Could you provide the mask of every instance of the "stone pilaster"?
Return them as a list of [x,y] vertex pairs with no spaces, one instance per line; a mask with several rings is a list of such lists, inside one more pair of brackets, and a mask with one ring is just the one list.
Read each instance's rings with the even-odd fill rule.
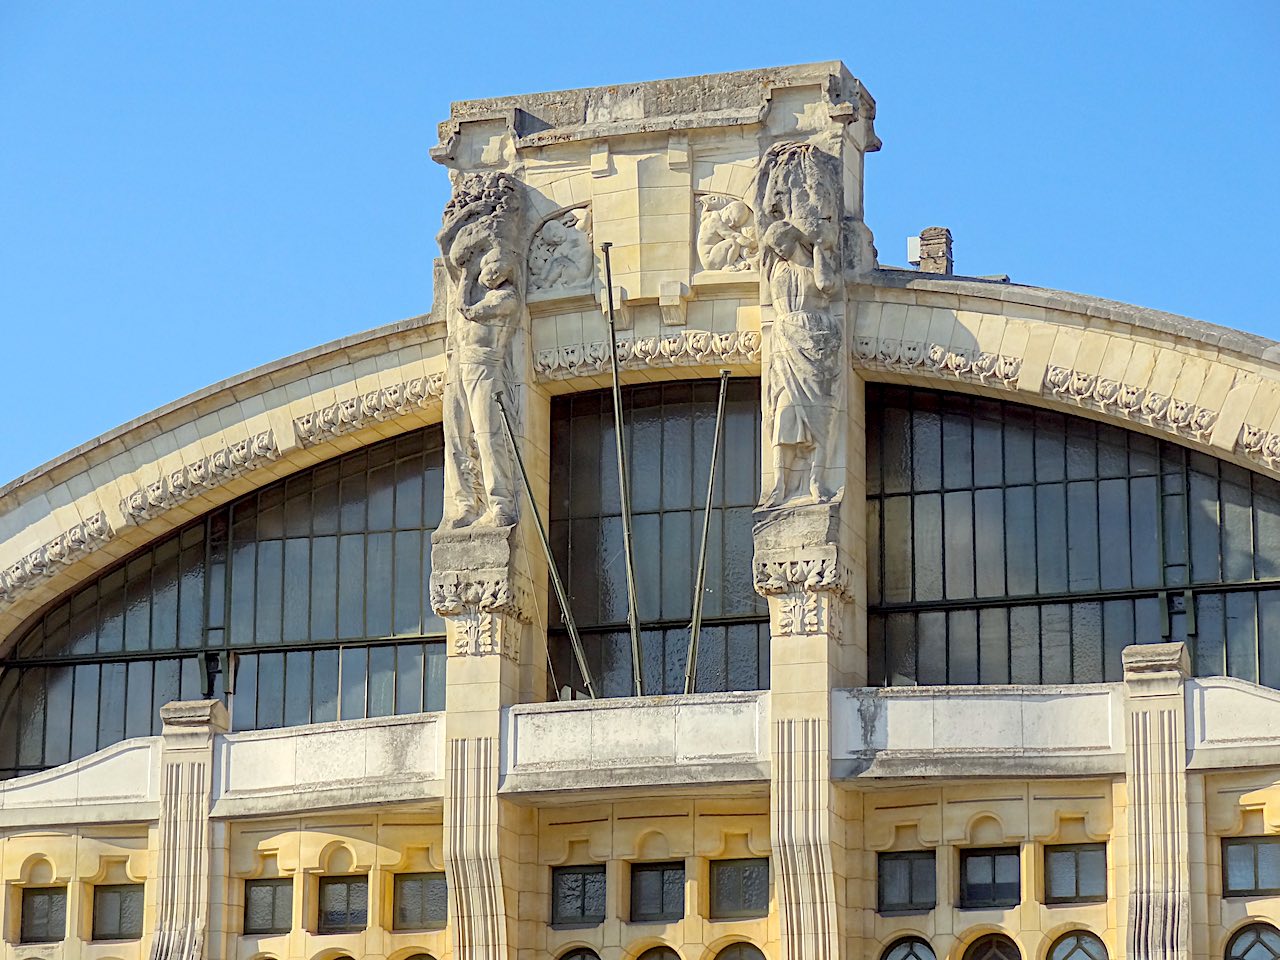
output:
[[212,794],[214,737],[230,728],[226,709],[219,700],[173,702],[161,707],[163,746],[162,783],[157,874],[157,927],[151,949],[150,960],[201,960],[211,955],[206,945],[210,906],[211,874],[215,855],[209,817]]
[[1189,673],[1189,657],[1182,642],[1128,646],[1123,652],[1125,695],[1128,864],[1127,956],[1136,960],[1184,960],[1190,956],[1190,898],[1184,683]]

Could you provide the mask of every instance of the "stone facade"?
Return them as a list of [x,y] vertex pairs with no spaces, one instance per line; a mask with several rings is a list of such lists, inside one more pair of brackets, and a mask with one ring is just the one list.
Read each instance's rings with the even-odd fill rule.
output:
[[[433,537],[430,600],[449,631],[444,712],[229,734],[222,703],[188,700],[165,707],[163,735],[132,739],[71,763],[0,784],[4,957],[284,960],[558,958],[580,947],[619,960],[665,944],[686,960],[710,960],[735,942],[753,943],[770,960],[873,959],[907,935],[956,960],[981,936],[1000,931],[1036,960],[1073,929],[1097,933],[1112,958],[1218,958],[1246,921],[1280,922],[1280,896],[1223,897],[1221,838],[1280,835],[1280,693],[1228,677],[1191,679],[1182,645],[1146,643],[1128,649],[1122,682],[1068,686],[868,688],[865,383],[930,386],[1069,412],[1173,442],[1268,477],[1280,478],[1280,370],[1260,338],[1152,311],[1038,288],[953,277],[949,237],[934,232],[920,272],[881,267],[863,213],[864,159],[877,149],[874,100],[839,62],[454,104],[432,155],[451,175],[432,313],[279,361],[181,400],[81,447],[0,489],[0,636],[9,647],[33,615],[92,575],[219,504],[338,454],[433,422],[445,425],[445,522]],[[713,377],[721,367],[763,381],[761,487],[748,589],[766,599],[771,643],[770,690],[547,704],[548,569],[536,539],[551,496],[550,398],[608,386],[610,365],[602,244],[610,244],[620,372],[625,384]],[[1045,903],[1045,846],[1105,843],[1108,896],[1094,903]],[[955,899],[963,848],[1016,847],[1021,899],[1012,907],[962,908]],[[877,910],[877,856],[907,849],[936,851],[936,907],[898,915]],[[632,923],[626,894],[634,863],[682,862],[686,876],[681,919]],[[769,858],[769,908],[757,917],[713,918],[712,863]],[[578,926],[549,924],[554,868],[603,864],[605,920]],[[441,872],[449,878],[448,920],[437,929],[403,931],[394,920],[396,875]],[[95,887],[145,884],[142,938],[102,942],[91,935]],[[366,927],[337,934],[320,929],[321,878],[336,876],[368,882]],[[54,944],[21,944],[23,891],[66,886],[66,938]],[[287,931],[244,933],[246,882],[291,879]]]

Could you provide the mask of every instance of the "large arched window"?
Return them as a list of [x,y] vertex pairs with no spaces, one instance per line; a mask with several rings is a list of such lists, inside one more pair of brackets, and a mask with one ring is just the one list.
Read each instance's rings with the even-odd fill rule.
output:
[[1054,942],[1048,953],[1048,960],[1108,960],[1108,953],[1101,939],[1094,934],[1086,931],[1074,931],[1063,935]]
[[870,676],[883,684],[1090,682],[1121,679],[1120,649],[1133,643],[1187,640],[1198,675],[1230,675],[1280,687],[1280,648],[1260,641],[1280,630],[1280,483],[1175,444],[1084,419],[999,401],[871,384],[867,390]]
[[288,477],[234,501],[133,555],[57,603],[32,623],[0,665],[0,778],[66,763],[124,738],[159,733],[159,707],[171,700],[227,695],[235,730],[442,709],[444,680],[443,626],[429,606],[430,537],[443,506],[441,429],[430,427],[370,446]]
[[761,950],[752,944],[740,941],[729,945],[722,949],[716,956],[716,960],[765,960],[765,956]]
[[1230,939],[1225,954],[1225,960],[1278,960],[1280,956],[1280,931],[1266,923],[1255,923],[1242,928]]
[[935,960],[935,953],[925,940],[915,937],[907,937],[896,941],[887,948],[882,955],[881,960]]
[[1000,934],[989,934],[981,937],[968,947],[964,954],[964,960],[1021,960],[1021,955],[1015,943],[1007,936]]
[[[677,693],[683,688],[692,594],[716,414],[718,385],[714,380],[629,387],[623,391],[631,485],[638,612],[642,627],[642,668],[646,693]],[[606,696],[633,695],[626,583],[611,396],[605,391],[554,398],[552,403],[550,531],[599,694]],[[697,680],[698,691],[748,690],[768,687],[767,606],[752,587],[752,513],[760,494],[759,385],[755,379],[730,382],[712,517]],[[579,696],[585,688],[555,610],[551,635],[553,696],[571,690]]]

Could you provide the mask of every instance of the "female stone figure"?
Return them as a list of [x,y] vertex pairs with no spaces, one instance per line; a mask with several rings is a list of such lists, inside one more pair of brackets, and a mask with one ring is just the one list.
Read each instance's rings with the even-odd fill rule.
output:
[[767,297],[775,309],[765,387],[766,426],[773,454],[773,487],[764,496],[764,506],[830,501],[835,494],[825,480],[835,441],[832,434],[838,408],[839,365],[842,354],[842,334],[830,311],[830,297],[839,280],[839,193],[832,158],[808,143],[784,142],[772,146],[763,159],[757,183],[757,209],[760,220],[761,272]]

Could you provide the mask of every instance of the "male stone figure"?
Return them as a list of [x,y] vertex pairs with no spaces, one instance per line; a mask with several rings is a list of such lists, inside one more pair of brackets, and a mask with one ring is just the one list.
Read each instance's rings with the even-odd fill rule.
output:
[[523,312],[522,252],[520,248],[522,206],[518,183],[506,173],[483,172],[460,177],[444,212],[443,226],[438,236],[450,282],[450,310],[447,318],[450,355],[444,394],[443,419],[446,445],[444,529],[460,529],[474,524],[501,527],[513,526],[518,517],[512,452],[505,436],[495,398],[510,378],[509,347]]
[[835,496],[825,480],[837,407],[842,335],[830,312],[830,296],[839,282],[839,193],[833,158],[807,143],[783,142],[770,147],[762,162],[756,189],[756,207],[760,225],[761,275],[775,310],[765,387],[766,428],[772,448],[773,486],[762,501],[765,506],[829,501]]

